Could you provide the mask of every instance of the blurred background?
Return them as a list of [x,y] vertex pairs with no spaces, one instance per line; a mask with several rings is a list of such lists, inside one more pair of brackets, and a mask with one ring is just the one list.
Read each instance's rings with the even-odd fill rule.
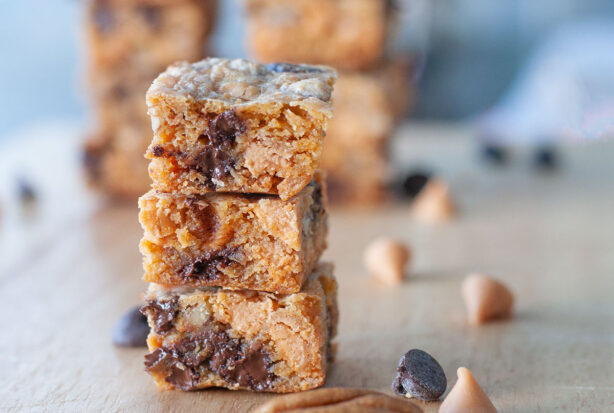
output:
[[[465,119],[479,113],[497,102],[505,93],[540,42],[562,27],[591,18],[614,18],[614,2],[606,0],[506,0],[494,2],[485,0],[401,0],[403,19],[400,29],[394,40],[397,47],[419,52],[421,57],[427,60],[420,86],[420,98],[411,116],[420,119]],[[17,130],[33,123],[61,118],[83,123],[86,99],[79,87],[83,65],[83,43],[80,39],[83,2],[68,0],[24,0],[17,2],[1,2],[0,32],[5,40],[0,45],[0,52],[3,62],[0,66],[0,75],[7,80],[3,88],[0,120],[4,126],[0,139],[7,139]],[[232,57],[246,56],[243,39],[244,25],[239,0],[220,1],[219,19],[211,42],[216,55]]]
[[[484,161],[503,164],[508,148],[521,145],[536,149],[534,158],[550,168],[556,161],[557,142],[599,140],[614,133],[614,81],[610,75],[614,69],[614,2],[603,0],[490,1],[442,0],[374,0],[346,1],[322,14],[324,2],[275,2],[262,0],[192,1],[151,3],[55,0],[41,3],[29,0],[2,4],[2,34],[0,74],[6,79],[2,95],[0,147],[19,137],[54,127],[81,131],[83,143],[82,157],[90,183],[105,192],[133,199],[149,185],[143,154],[151,135],[142,96],[153,78],[174,60],[197,60],[205,56],[248,57],[263,61],[296,61],[334,65],[341,71],[335,94],[336,116],[330,125],[322,165],[328,170],[332,201],[344,204],[376,205],[393,197],[393,191],[407,189],[412,167],[395,164],[392,147],[400,125],[458,123],[472,128]],[[313,47],[326,41],[326,47]]]

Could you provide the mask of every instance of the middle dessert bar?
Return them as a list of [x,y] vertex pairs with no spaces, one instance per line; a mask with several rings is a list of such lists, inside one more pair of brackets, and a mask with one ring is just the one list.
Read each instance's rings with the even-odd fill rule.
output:
[[317,171],[310,184],[288,201],[283,201],[276,196],[217,193],[189,197],[181,194],[160,193],[152,190],[140,199],[140,220],[145,232],[141,245],[141,251],[144,256],[145,281],[167,285],[218,286],[230,289],[251,289],[285,294],[299,291],[304,281],[313,269],[326,246],[327,225],[326,200],[322,174]]
[[233,60],[210,58],[193,64],[181,63],[171,66],[155,80],[147,93],[148,112],[152,119],[154,137],[146,155],[151,161],[149,170],[154,189],[166,192],[179,192],[189,195],[211,192],[232,192],[274,194],[285,200],[296,194],[311,180],[320,158],[326,122],[332,116],[330,100],[336,73],[327,67],[276,63],[268,65],[255,64],[241,59]]

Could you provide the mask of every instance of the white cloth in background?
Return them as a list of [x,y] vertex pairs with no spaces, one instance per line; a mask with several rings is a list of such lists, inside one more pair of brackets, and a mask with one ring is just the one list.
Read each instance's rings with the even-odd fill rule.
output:
[[590,141],[614,136],[614,20],[601,19],[582,22],[567,26],[556,32],[545,41],[532,56],[502,100],[494,107],[478,118],[478,127],[481,138],[489,142],[506,144],[551,143],[559,140]]

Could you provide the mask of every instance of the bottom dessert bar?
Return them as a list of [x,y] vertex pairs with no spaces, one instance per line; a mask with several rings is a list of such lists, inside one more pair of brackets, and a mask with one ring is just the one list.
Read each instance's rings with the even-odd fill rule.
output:
[[145,366],[160,388],[190,390],[214,387],[283,393],[308,390],[321,386],[325,380],[327,365],[332,355],[331,339],[335,335],[338,316],[336,297],[337,285],[332,273],[333,265],[321,263],[307,280],[300,293],[282,295],[248,290],[232,291],[213,288],[188,288],[168,289],[152,283],[146,295],[147,304],[141,310],[147,316],[151,331],[147,341],[150,353],[145,356]]

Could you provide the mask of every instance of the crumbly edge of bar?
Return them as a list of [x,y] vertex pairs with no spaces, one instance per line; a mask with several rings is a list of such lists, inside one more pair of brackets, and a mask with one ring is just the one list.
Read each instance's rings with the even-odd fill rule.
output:
[[[331,265],[321,264],[300,293],[282,296],[250,291],[232,292],[216,289],[185,289],[167,290],[155,285],[150,288],[148,295],[149,302],[144,308],[152,328],[148,341],[150,352],[145,362],[159,387],[190,390],[212,386],[260,391],[287,392],[307,390],[323,384],[326,372],[327,359],[333,356],[331,340],[335,333],[338,316],[336,304],[336,282],[331,274]],[[287,351],[298,352],[295,357]]]
[[141,243],[141,251],[144,257],[145,281],[168,285],[219,286],[231,289],[243,288],[281,293],[291,293],[299,291],[305,279],[311,272],[326,246],[327,220],[324,191],[321,174],[299,194],[286,203],[272,197],[209,196],[199,197],[201,201],[181,196],[151,192],[141,198],[139,202],[141,209],[139,217],[146,234]]

